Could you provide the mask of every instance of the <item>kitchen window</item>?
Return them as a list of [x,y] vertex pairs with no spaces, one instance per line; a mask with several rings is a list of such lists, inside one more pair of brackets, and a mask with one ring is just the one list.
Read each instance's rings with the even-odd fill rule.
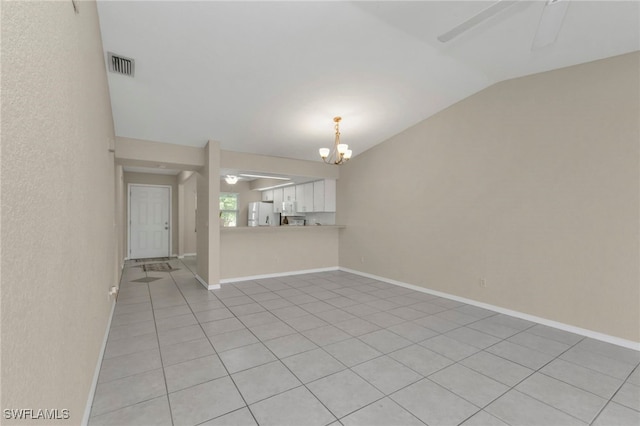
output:
[[238,193],[220,193],[219,202],[219,212],[221,226],[228,227],[233,227],[237,226],[238,206]]

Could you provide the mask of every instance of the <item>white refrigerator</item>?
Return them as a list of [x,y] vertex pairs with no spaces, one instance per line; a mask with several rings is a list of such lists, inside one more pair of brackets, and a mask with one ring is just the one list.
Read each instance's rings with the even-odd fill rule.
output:
[[259,226],[272,226],[279,225],[274,223],[273,203],[261,202],[251,202],[248,206],[248,226],[252,227]]

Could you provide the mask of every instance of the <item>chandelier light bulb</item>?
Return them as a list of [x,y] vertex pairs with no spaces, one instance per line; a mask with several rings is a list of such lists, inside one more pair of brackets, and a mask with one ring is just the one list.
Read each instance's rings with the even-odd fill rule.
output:
[[328,148],[320,148],[319,150],[320,156],[324,159],[328,157],[330,153],[330,149]]

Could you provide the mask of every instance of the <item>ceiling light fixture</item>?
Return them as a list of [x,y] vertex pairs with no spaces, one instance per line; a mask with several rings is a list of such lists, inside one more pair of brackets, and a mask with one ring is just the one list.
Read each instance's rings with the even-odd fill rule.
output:
[[273,179],[278,180],[290,180],[290,178],[286,177],[275,176],[265,175],[250,174],[240,173],[240,176],[244,177],[257,178]]
[[324,162],[331,164],[339,165],[349,160],[352,154],[352,150],[348,149],[348,145],[340,143],[340,139],[339,122],[341,121],[341,117],[336,117],[332,120],[336,123],[335,126],[335,141],[334,145],[333,150],[326,148],[320,148],[319,153]]
[[225,178],[226,183],[232,185],[237,183],[238,181],[238,176],[228,175]]

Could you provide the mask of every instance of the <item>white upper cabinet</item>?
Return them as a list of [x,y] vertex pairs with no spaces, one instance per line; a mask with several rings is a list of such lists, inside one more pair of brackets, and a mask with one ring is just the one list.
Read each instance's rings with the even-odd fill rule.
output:
[[313,183],[311,182],[303,185],[304,189],[304,201],[303,208],[308,212],[313,212],[313,203],[314,199],[313,190]]
[[297,211],[302,213],[307,212],[313,212],[314,205],[313,204],[314,199],[313,190],[313,182],[304,184],[296,185],[295,189],[297,206]]
[[336,212],[336,181],[332,179],[325,179],[325,180],[313,182],[313,192],[314,196],[313,201],[313,211],[318,212]]
[[325,185],[324,181],[317,181],[313,183],[314,194],[313,207],[313,212],[323,212],[325,207]]
[[292,215],[296,213],[295,209],[296,201],[295,186],[288,186],[283,188],[283,198],[282,209],[281,213],[285,215]]
[[296,193],[295,186],[291,185],[293,186],[287,186],[283,188],[283,201],[287,201],[294,202],[296,201]]
[[273,200],[274,213],[282,213],[283,203],[283,188],[277,188],[273,190]]
[[[262,201],[272,201],[274,206],[274,213],[292,214],[296,213],[319,212],[336,212],[336,180],[332,179],[326,179],[308,183],[288,186],[271,190],[262,191]],[[290,210],[285,210],[282,203],[287,203]]]

